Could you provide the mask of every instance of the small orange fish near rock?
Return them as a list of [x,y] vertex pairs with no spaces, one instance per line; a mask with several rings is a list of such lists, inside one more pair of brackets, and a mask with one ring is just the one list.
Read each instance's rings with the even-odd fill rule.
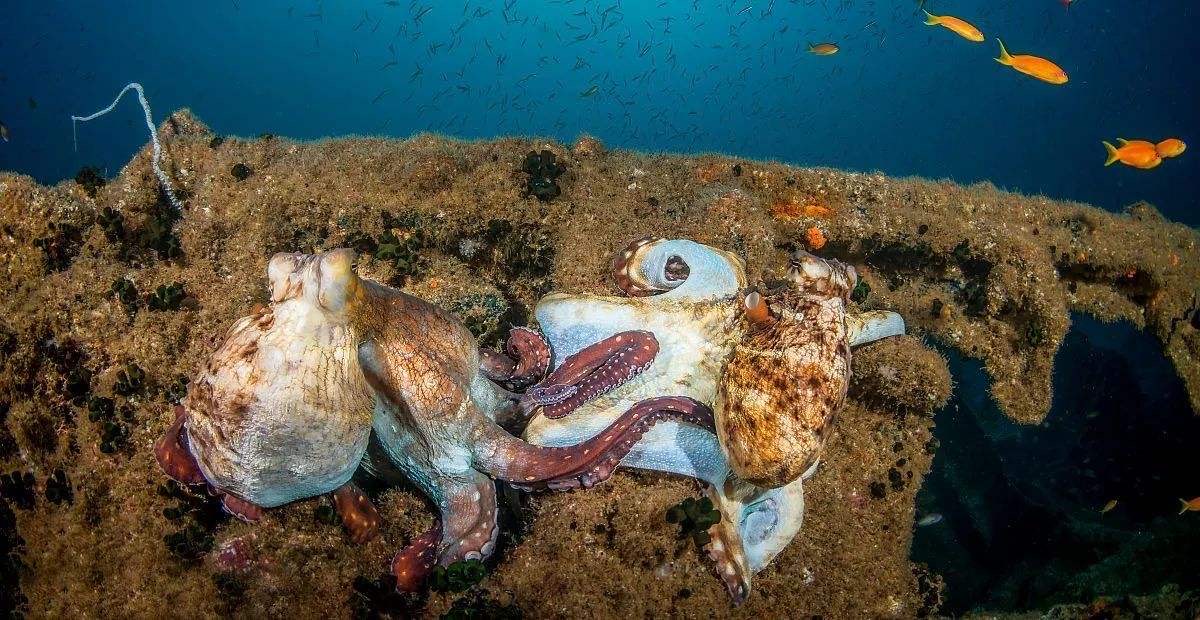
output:
[[806,242],[810,250],[818,250],[825,246],[827,241],[826,237],[820,228],[814,226],[807,229],[805,233]]
[[1000,46],[1000,57],[995,59],[1000,64],[1012,67],[1020,72],[1040,80],[1053,84],[1060,85],[1068,82],[1068,77],[1065,71],[1051,61],[1033,55],[1010,55],[1001,40],[997,39]]
[[1181,498],[1179,500],[1181,504],[1181,509],[1179,513],[1181,515],[1189,511],[1200,512],[1200,495],[1189,500],[1185,500]]
[[1170,138],[1162,141],[1155,145],[1156,151],[1161,158],[1170,158],[1179,156],[1185,151],[1186,145],[1183,141],[1175,138]]
[[923,10],[927,18],[925,22],[926,25],[935,26],[939,25],[957,34],[963,38],[975,42],[980,42],[984,41],[984,34],[973,25],[959,18],[947,15],[937,16]]
[[1141,141],[1131,142],[1118,138],[1119,148],[1106,141],[1102,143],[1107,151],[1107,158],[1104,165],[1109,166],[1118,161],[1129,166],[1141,169],[1151,169],[1159,165],[1162,160],[1152,143]]
[[827,56],[836,54],[840,49],[838,45],[830,42],[815,44],[809,43],[807,51],[815,55]]

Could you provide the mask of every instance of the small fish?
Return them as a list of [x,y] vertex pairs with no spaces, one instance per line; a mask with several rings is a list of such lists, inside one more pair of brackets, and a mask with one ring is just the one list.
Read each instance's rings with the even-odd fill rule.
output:
[[0,139],[3,139],[4,142],[9,142],[10,137],[9,132],[7,125],[0,121]]
[[1040,80],[1053,84],[1060,85],[1068,82],[1068,77],[1065,71],[1049,60],[1030,55],[1010,55],[1001,40],[997,39],[1000,46],[1001,57],[994,59],[1001,64],[1012,67],[1020,72]]
[[939,513],[931,513],[918,520],[916,525],[919,527],[924,527],[940,523],[943,519],[943,515]]
[[1186,150],[1186,144],[1181,140],[1174,138],[1169,138],[1160,142],[1155,146],[1156,150],[1160,157],[1167,158],[1175,157],[1181,155]]
[[1109,166],[1118,161],[1128,166],[1141,169],[1151,169],[1159,165],[1162,160],[1155,150],[1154,145],[1143,141],[1130,142],[1119,139],[1120,149],[1108,142],[1102,142],[1107,151],[1107,158],[1104,165]]
[[28,105],[30,109],[35,109],[39,106],[37,102],[33,97],[29,97],[28,100]]
[[599,88],[598,85],[593,85],[584,91],[580,93],[580,97],[586,98],[595,95],[598,91]]
[[807,51],[815,55],[826,56],[836,54],[840,49],[836,43],[826,42],[828,43],[819,43],[817,44],[809,43]]
[[939,16],[934,15],[927,11],[923,11],[927,17],[926,18],[925,25],[935,26],[939,25],[951,31],[968,40],[975,42],[984,42],[984,35],[975,26],[959,18],[947,15]]
[[1116,507],[1118,503],[1118,499],[1113,499],[1109,501],[1100,509],[1099,514],[1103,515],[1111,511]]
[[1179,513],[1181,515],[1189,511],[1200,512],[1200,495],[1190,500],[1179,499],[1181,505],[1181,509]]

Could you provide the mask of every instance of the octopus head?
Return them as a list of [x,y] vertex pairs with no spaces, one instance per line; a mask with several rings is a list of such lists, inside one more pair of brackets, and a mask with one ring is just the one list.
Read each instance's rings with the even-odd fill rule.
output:
[[802,250],[797,250],[790,258],[787,277],[802,294],[830,299],[839,297],[846,301],[857,284],[857,273],[853,266],[834,260],[824,259]]
[[278,253],[271,258],[268,267],[268,275],[271,285],[271,301],[276,304],[291,300],[298,300],[320,308],[329,319],[346,318],[349,310],[363,294],[363,283],[352,269],[356,256],[353,250],[342,248],[318,254]]

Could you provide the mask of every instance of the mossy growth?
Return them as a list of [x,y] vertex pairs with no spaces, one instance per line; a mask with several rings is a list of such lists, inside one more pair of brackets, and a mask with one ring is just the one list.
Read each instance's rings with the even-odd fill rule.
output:
[[544,149],[540,151],[531,151],[524,157],[521,170],[529,176],[526,187],[526,193],[545,203],[561,195],[561,189],[557,181],[560,176],[566,172],[566,166],[558,161],[553,152]]
[[213,549],[215,541],[213,533],[218,525],[228,518],[222,509],[218,499],[206,494],[192,493],[181,485],[174,481],[168,481],[158,487],[159,495],[173,501],[175,504],[163,509],[162,514],[166,518],[181,527],[164,536],[163,540],[170,553],[185,563],[196,562]]
[[869,294],[871,289],[870,285],[865,280],[860,278],[851,293],[851,299],[854,303],[861,304],[865,301]]
[[421,252],[431,246],[429,236],[424,233],[424,222],[417,214],[405,214],[394,216],[385,212],[381,215],[384,232],[376,238],[357,230],[352,230],[347,234],[344,244],[352,248],[360,254],[371,255],[377,260],[391,263],[392,273],[388,280],[389,284],[402,286],[409,277],[421,277],[427,270],[429,264]]
[[36,499],[35,488],[35,478],[31,472],[14,471],[0,476],[0,495],[16,506],[25,509],[33,508]]
[[249,166],[244,163],[236,163],[231,169],[230,174],[239,181],[243,181],[253,175],[253,171]]
[[521,610],[517,605],[503,605],[491,598],[486,590],[478,590],[456,600],[448,611],[440,617],[444,620],[487,619],[492,620],[518,620],[524,616]]
[[487,570],[482,561],[472,559],[455,562],[446,567],[440,566],[434,568],[429,579],[429,588],[436,592],[462,592],[481,582],[487,574]]
[[484,235],[484,240],[495,247],[495,262],[507,278],[514,279],[524,276],[536,279],[544,278],[549,275],[553,267],[555,252],[549,233],[539,225],[529,223],[516,225],[506,220],[490,220]]
[[320,524],[331,526],[340,524],[340,519],[333,506],[323,500],[318,504],[314,510],[314,521]]
[[510,306],[504,298],[494,293],[471,293],[451,302],[447,309],[458,317],[478,340],[482,346],[495,347],[502,341],[503,335],[501,331],[502,318],[509,312]]
[[110,242],[117,243],[123,243],[126,235],[126,229],[123,214],[107,206],[102,209],[97,217],[96,223],[103,229],[106,237]]
[[82,187],[89,196],[94,198],[98,190],[106,184],[106,181],[100,170],[94,166],[83,166],[77,173],[74,178],[75,182]]
[[185,297],[184,289],[181,283],[176,282],[169,285],[161,285],[157,287],[152,295],[148,299],[147,306],[150,310],[161,311],[174,311],[179,309]]
[[71,224],[51,221],[48,225],[49,234],[35,241],[34,244],[44,252],[46,265],[49,272],[60,272],[66,270],[78,255],[82,247],[82,231],[77,227]]
[[186,396],[189,382],[186,376],[179,376],[166,387],[163,393],[164,399],[171,404],[178,404]]
[[101,440],[99,448],[103,454],[114,454],[127,446],[127,441],[130,434],[129,425],[134,419],[134,410],[127,403],[118,408],[116,403],[113,399],[106,397],[94,397],[88,403],[88,416],[90,421],[100,426]]
[[220,147],[226,140],[225,136],[215,135],[209,142],[209,149],[216,149]]
[[47,479],[45,489],[45,495],[47,500],[55,504],[72,503],[74,498],[73,490],[64,470],[58,468]]
[[144,391],[145,385],[145,371],[135,364],[131,363],[118,370],[117,379],[113,388],[115,393],[126,398],[140,394]]
[[122,277],[114,281],[110,289],[129,314],[135,314],[138,309],[139,297],[137,288],[133,281],[126,277]]
[[177,218],[171,214],[169,204],[168,206],[159,208],[157,213],[146,222],[139,235],[139,244],[155,253],[160,260],[171,260],[181,257],[183,253],[179,239],[174,229],[174,225]]
[[667,510],[666,517],[667,522],[680,525],[679,539],[691,538],[698,548],[708,544],[711,540],[708,530],[714,525],[720,522],[721,516],[707,496],[699,499],[689,497]]
[[19,586],[20,576],[27,570],[21,556],[26,544],[16,530],[16,516],[7,501],[0,501],[0,609],[6,612],[7,617],[24,617],[17,611],[24,609],[27,601]]
[[395,576],[385,575],[377,579],[370,579],[361,575],[354,579],[349,604],[352,617],[358,619],[372,619],[384,617],[416,617],[423,600],[416,595],[397,592]]

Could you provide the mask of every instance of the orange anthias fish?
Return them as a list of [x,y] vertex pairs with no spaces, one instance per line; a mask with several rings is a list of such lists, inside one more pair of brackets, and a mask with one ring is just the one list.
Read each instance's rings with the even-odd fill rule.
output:
[[1159,165],[1162,161],[1153,144],[1145,141],[1138,141],[1130,142],[1119,138],[1120,148],[1114,146],[1108,142],[1102,142],[1107,151],[1108,156],[1105,162],[1105,166],[1109,166],[1118,161],[1129,166],[1141,169],[1151,169]]
[[1200,495],[1190,500],[1185,500],[1180,497],[1181,509],[1179,513],[1181,515],[1189,511],[1200,512]]
[[1160,157],[1167,158],[1175,157],[1183,153],[1186,148],[1186,144],[1181,140],[1174,138],[1169,138],[1160,142],[1155,146],[1156,150]]
[[1030,55],[1010,55],[1001,40],[997,39],[1000,46],[1001,57],[994,59],[1001,64],[1012,67],[1020,72],[1043,81],[1053,84],[1060,85],[1068,82],[1068,77],[1065,71],[1049,60]]
[[940,25],[966,39],[975,42],[980,42],[984,41],[984,34],[971,24],[959,18],[947,15],[939,16],[934,15],[925,10],[924,12],[927,18],[924,24],[932,26]]
[[826,56],[836,54],[840,49],[838,45],[834,43],[819,43],[817,44],[809,43],[808,50],[811,54]]

